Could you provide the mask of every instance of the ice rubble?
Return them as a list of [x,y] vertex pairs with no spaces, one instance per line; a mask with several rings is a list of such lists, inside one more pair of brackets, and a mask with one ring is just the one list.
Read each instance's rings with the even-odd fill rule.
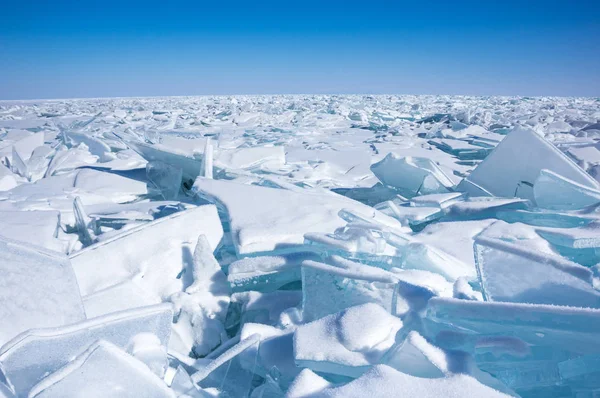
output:
[[492,98],[429,96],[269,96],[0,102],[0,360],[0,397],[43,397],[94,396],[205,397],[460,396],[584,397],[600,393],[600,200],[599,101],[585,98]]

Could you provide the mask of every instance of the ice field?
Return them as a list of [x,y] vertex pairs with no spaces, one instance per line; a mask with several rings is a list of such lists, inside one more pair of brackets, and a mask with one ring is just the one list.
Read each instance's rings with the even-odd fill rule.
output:
[[563,98],[423,96],[296,96],[271,96],[128,98],[0,102],[0,398],[143,397],[156,398],[193,397],[600,397],[600,98]]

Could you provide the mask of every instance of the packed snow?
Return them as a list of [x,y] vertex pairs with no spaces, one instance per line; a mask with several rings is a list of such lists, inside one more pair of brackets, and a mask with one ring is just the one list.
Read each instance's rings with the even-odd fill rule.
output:
[[291,96],[182,97],[20,101],[0,102],[0,397],[252,397],[590,397],[600,395],[600,102],[598,98],[295,95]]

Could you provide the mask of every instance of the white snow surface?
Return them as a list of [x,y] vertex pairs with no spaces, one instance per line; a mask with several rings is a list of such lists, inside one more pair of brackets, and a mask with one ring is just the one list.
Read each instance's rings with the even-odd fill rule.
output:
[[0,101],[0,397],[146,396],[151,397],[411,397],[592,396],[600,390],[600,234],[600,101],[596,98],[369,95],[273,95]]

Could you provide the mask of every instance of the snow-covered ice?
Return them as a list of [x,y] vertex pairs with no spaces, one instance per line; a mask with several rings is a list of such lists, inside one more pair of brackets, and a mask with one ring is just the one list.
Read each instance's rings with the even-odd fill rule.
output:
[[152,397],[443,397],[589,397],[600,394],[600,105],[597,98],[311,95],[269,96],[130,98],[0,102],[0,398],[87,396]]

